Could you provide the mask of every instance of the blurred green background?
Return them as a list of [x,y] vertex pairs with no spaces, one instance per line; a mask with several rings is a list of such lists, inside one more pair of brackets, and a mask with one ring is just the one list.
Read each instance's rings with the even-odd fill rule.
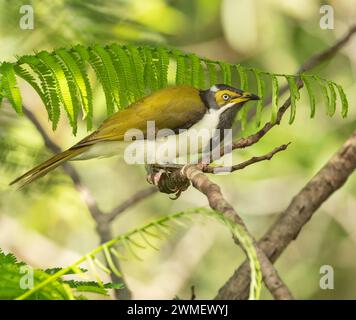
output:
[[[322,30],[319,26],[320,15],[319,10],[324,1],[298,0],[281,1],[273,0],[102,0],[56,0],[28,1],[0,0],[0,35],[1,43],[0,60],[13,61],[16,55],[77,44],[110,43],[159,43],[180,48],[210,58],[257,67],[271,72],[294,73],[300,64],[311,55],[324,49],[345,33],[356,17],[356,0],[340,0],[326,2],[334,7],[335,21],[333,30]],[[64,266],[95,247],[98,241],[94,223],[88,211],[68,177],[59,169],[22,191],[15,191],[7,186],[10,181],[50,155],[37,131],[27,117],[19,117],[6,105],[0,112],[0,248],[12,252],[19,258],[36,267]],[[263,162],[229,175],[210,177],[221,185],[226,196],[245,220],[249,228],[257,238],[262,235],[295,195],[330,157],[355,129],[356,67],[356,38],[331,61],[322,64],[311,72],[342,84],[350,100],[350,111],[347,119],[341,119],[338,113],[333,119],[326,117],[323,100],[318,101],[316,119],[309,119],[308,99],[304,93],[299,104],[295,123],[291,126],[285,121],[259,143],[246,150],[236,152],[234,156],[239,161],[268,151],[280,144],[292,141],[292,146],[269,162]],[[302,299],[356,299],[356,177],[352,176],[346,185],[328,200],[305,227],[295,242],[290,245],[276,264],[281,275],[296,297]],[[217,291],[243,259],[243,255],[233,242],[228,232],[216,222],[208,220],[192,225],[160,243],[160,252],[148,249],[142,252],[143,262],[132,259],[121,263],[134,298],[169,299],[176,295],[182,298],[190,298],[190,285],[195,286],[198,299],[214,297]],[[108,211],[139,189],[146,187],[144,167],[126,165],[116,158],[73,163],[86,185],[90,189],[103,210]],[[145,223],[162,215],[207,204],[205,198],[195,190],[191,189],[174,202],[164,194],[156,194],[121,215],[113,225],[114,235]],[[52,132],[43,106],[33,90],[24,84],[21,88],[24,102],[36,115],[52,138],[63,148],[69,147],[86,134],[83,124],[76,138],[67,123],[63,120],[56,131]],[[24,4],[32,4],[36,20],[33,30],[22,30],[19,26],[19,7]],[[320,290],[320,266],[328,264],[335,270],[335,290]],[[105,117],[104,97],[99,86],[95,93],[96,125]],[[265,290],[262,298],[271,298]]]

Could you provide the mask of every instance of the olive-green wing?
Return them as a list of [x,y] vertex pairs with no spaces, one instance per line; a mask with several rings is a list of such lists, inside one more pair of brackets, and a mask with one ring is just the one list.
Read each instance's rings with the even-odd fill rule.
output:
[[206,108],[199,95],[199,91],[195,88],[184,86],[166,88],[156,92],[136,102],[124,110],[116,113],[109,117],[97,130],[74,146],[74,148],[79,146],[90,145],[100,141],[117,141],[124,140],[125,133],[130,129],[137,129],[141,131],[146,138],[147,132],[147,121],[155,121],[155,126],[156,130],[165,129],[171,129],[175,131],[179,129],[187,129],[202,118],[206,112]]

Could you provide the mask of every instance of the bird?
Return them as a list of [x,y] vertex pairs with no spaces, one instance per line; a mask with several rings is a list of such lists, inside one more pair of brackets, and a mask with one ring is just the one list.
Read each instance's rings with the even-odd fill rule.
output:
[[[236,115],[247,101],[260,99],[257,95],[225,84],[216,84],[205,90],[185,85],[167,87],[156,91],[144,97],[133,103],[126,108],[111,115],[93,132],[68,149],[55,155],[44,162],[36,166],[11,182],[10,185],[18,185],[20,189],[53,170],[65,162],[71,160],[83,160],[106,157],[116,155],[123,155],[130,142],[136,144],[135,148],[140,151],[157,143],[154,147],[158,151],[164,145],[172,145],[178,138],[187,137],[189,133],[201,130],[218,130],[231,129]],[[160,138],[150,138],[150,130],[147,123],[154,123],[155,129],[160,130],[168,129],[169,134]],[[213,136],[209,135],[199,143],[198,150],[186,150],[186,152],[199,152],[211,142]],[[126,134],[131,131],[142,133],[138,136]],[[163,162],[167,163],[174,160],[166,157]],[[180,156],[175,150],[173,159]],[[159,162],[161,154],[154,161]]]

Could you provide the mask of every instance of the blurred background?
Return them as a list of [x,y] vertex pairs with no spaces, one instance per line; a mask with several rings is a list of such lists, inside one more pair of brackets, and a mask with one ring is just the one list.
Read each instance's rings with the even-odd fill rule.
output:
[[[312,0],[170,0],[54,0],[30,1],[0,0],[0,61],[14,61],[15,56],[77,44],[110,43],[164,44],[210,58],[257,67],[267,71],[293,74],[307,58],[329,46],[356,21],[356,0],[321,1]],[[99,240],[92,218],[69,178],[59,169],[22,191],[15,191],[7,186],[10,181],[50,155],[36,129],[28,119],[17,115],[5,104],[0,111],[0,249],[13,252],[18,258],[36,267],[65,266],[98,245]],[[309,119],[308,97],[303,93],[294,124],[289,126],[286,120],[279,127],[272,130],[261,142],[246,150],[238,150],[233,156],[239,161],[262,154],[283,143],[292,142],[288,150],[277,155],[272,161],[260,163],[230,175],[210,177],[222,186],[223,192],[244,219],[252,233],[258,238],[262,235],[296,194],[321,167],[355,129],[356,69],[356,37],[332,60],[317,67],[311,72],[341,84],[347,93],[350,104],[349,116],[343,120],[338,112],[333,118],[326,117],[323,100],[318,101],[316,119]],[[134,298],[170,299],[177,295],[183,299],[190,298],[190,286],[194,285],[198,299],[211,299],[245,257],[233,242],[229,233],[215,221],[205,220],[174,233],[167,241],[160,242],[160,252],[149,249],[141,252],[143,261],[130,259],[121,263]],[[305,227],[295,242],[290,245],[276,264],[280,274],[297,299],[356,299],[356,175],[349,179],[346,185],[328,200]],[[138,190],[147,187],[144,167],[127,165],[115,158],[74,163],[86,186],[90,189],[102,210],[109,211]],[[119,216],[113,225],[114,236],[142,225],[160,216],[182,210],[206,205],[206,198],[191,188],[176,201],[171,201],[166,194],[155,194]],[[63,148],[69,147],[87,133],[83,124],[76,137],[71,135],[71,129],[65,120],[61,122],[56,132],[52,132],[44,107],[33,90],[24,84],[21,88],[24,104],[31,109],[52,138]],[[24,4],[33,5],[35,17],[34,30],[22,30],[19,26],[19,8]],[[335,272],[335,290],[321,290],[319,286],[321,265],[331,265]],[[334,30],[322,30],[319,26],[320,6],[329,3],[334,9]],[[98,85],[95,95],[96,126],[105,116],[104,95]],[[262,298],[271,298],[265,290]]]

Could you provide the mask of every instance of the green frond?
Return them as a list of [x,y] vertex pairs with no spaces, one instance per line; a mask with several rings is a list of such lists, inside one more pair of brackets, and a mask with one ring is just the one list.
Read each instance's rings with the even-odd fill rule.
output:
[[295,77],[291,76],[286,76],[286,77],[290,91],[291,97],[291,101],[290,118],[289,123],[292,124],[295,118],[296,112],[296,101],[300,99],[300,96],[299,89],[298,89]]
[[103,246],[103,249],[106,260],[110,268],[110,269],[114,274],[120,278],[122,275],[120,271],[117,268],[113,261],[109,250],[107,246]]
[[[33,281],[33,285],[37,285],[52,276],[40,269],[36,269],[29,266],[22,262],[18,262],[14,255],[10,253],[6,254],[0,249],[0,267],[1,271],[0,278],[0,300],[11,300],[22,294],[27,290],[24,285],[30,286],[29,281]],[[72,299],[73,297],[72,293],[65,288],[58,278],[55,280],[50,282],[49,285],[27,296],[29,299],[48,300],[57,300]]]
[[[145,63],[144,76],[145,86],[149,88],[149,90],[153,92],[157,90],[159,86],[158,81],[157,75],[156,66],[154,63],[152,54],[151,50],[147,47],[143,47],[142,49],[142,53],[144,58]],[[178,76],[178,70],[177,72],[177,78]]]
[[130,45],[127,48],[128,53],[130,60],[132,73],[134,77],[135,87],[135,100],[137,100],[142,97],[144,96],[145,92],[144,71],[144,66],[143,61],[137,47]]
[[132,70],[130,59],[128,54],[124,48],[116,44],[112,44],[109,48],[116,56],[115,60],[117,61],[117,68],[118,74],[120,81],[121,86],[122,84],[122,91],[125,91],[126,98],[129,104],[135,101],[135,94],[136,86],[134,74]]
[[323,79],[320,78],[316,76],[313,76],[313,77],[317,82],[319,85],[321,89],[322,93],[325,103],[327,114],[329,115],[331,110],[330,109],[330,99],[327,87]]
[[329,89],[330,97],[330,102],[329,111],[330,109],[329,115],[332,116],[335,114],[336,108],[336,92],[333,83],[332,83],[328,81],[327,84]]
[[40,97],[43,102],[46,100],[44,93],[36,81],[36,80],[31,73],[20,65],[14,65],[14,70],[16,74],[17,75],[29,83],[35,90]]
[[[112,44],[107,46],[96,45],[89,47],[77,45],[69,49],[58,49],[51,53],[43,51],[38,54],[20,57],[16,63],[3,63],[0,69],[0,99],[6,97],[17,112],[21,113],[21,97],[16,82],[15,73],[31,85],[43,101],[54,130],[59,120],[62,104],[65,109],[74,133],[77,125],[77,116],[82,108],[82,113],[87,122],[87,130],[91,129],[93,116],[93,101],[92,90],[89,80],[88,65],[93,69],[105,94],[107,112],[109,116],[118,109],[122,109],[147,94],[170,85],[190,85],[200,89],[206,89],[207,85],[211,86],[219,82],[238,87],[243,90],[248,91],[252,84],[249,75],[254,74],[258,94],[262,99],[257,102],[255,122],[259,128],[261,121],[262,108],[267,94],[272,94],[271,121],[275,122],[279,106],[280,78],[287,80],[291,97],[291,103],[290,124],[295,120],[297,104],[300,96],[296,81],[300,78],[308,91],[311,117],[315,116],[316,101],[315,94],[316,82],[320,87],[325,100],[327,113],[331,116],[336,112],[336,102],[338,93],[342,107],[341,113],[344,118],[347,114],[348,104],[346,96],[341,86],[331,81],[307,74],[297,75],[275,74],[236,64],[229,64],[222,61],[214,61],[173,48]],[[242,131],[246,129],[248,110],[253,104],[246,104],[238,114],[238,118],[241,122]],[[271,78],[271,92],[266,92],[266,77]],[[239,81],[234,80],[237,71]]]
[[342,87],[338,84],[333,84],[337,87],[340,99],[341,99],[342,105],[342,117],[345,118],[347,116],[348,112],[348,101],[345,93]]
[[257,101],[256,110],[256,114],[255,119],[257,128],[259,128],[261,123],[261,119],[262,111],[264,103],[263,97],[265,96],[265,82],[263,78],[263,74],[258,70],[253,70],[254,75],[256,80],[257,88],[257,94],[260,98],[261,99]]
[[231,66],[229,64],[222,62],[219,63],[221,70],[222,76],[222,80],[224,84],[231,85],[232,83],[232,79]]
[[[118,236],[107,242],[99,246],[79,259],[71,265],[56,272],[33,288],[21,295],[18,299],[23,299],[27,298],[48,285],[79,266],[82,262],[87,262],[94,276],[96,277],[98,286],[104,289],[105,285],[101,281],[96,267],[106,272],[110,271],[96,256],[102,251],[111,270],[119,275],[120,273],[115,266],[112,260],[111,253],[121,259],[128,254],[138,260],[142,260],[135,250],[134,247],[142,250],[146,248],[144,244],[139,243],[137,239],[141,239],[146,244],[150,247],[157,249],[148,239],[154,237],[156,239],[157,235],[153,230],[157,228],[161,235],[166,237],[172,233],[171,224],[176,223],[184,218],[193,217],[199,214],[203,216],[211,216],[226,225],[232,233],[239,241],[243,247],[250,261],[251,272],[250,299],[258,299],[260,294],[262,277],[261,275],[260,266],[253,243],[243,228],[226,218],[222,214],[203,208],[198,208],[165,216],[149,223],[140,228],[135,229]],[[125,254],[121,255],[115,247],[122,245]]]
[[[67,78],[75,84],[76,90],[70,86],[72,95],[75,94],[76,97],[78,91],[80,96],[83,114],[83,119],[87,119],[87,129],[90,130],[92,126],[93,111],[92,98],[91,86],[90,85],[89,80],[83,67],[83,62],[79,61],[79,59],[75,60],[71,53],[64,49],[56,49],[55,52],[65,66],[65,71],[67,74]],[[76,104],[76,110],[78,107]]]
[[102,47],[98,45],[94,45],[96,46],[93,46],[93,50],[100,58],[105,69],[108,80],[110,84],[111,90],[112,95],[116,104],[119,109],[121,108],[120,95],[120,89],[118,77],[109,53]]
[[[249,85],[247,71],[243,66],[239,65],[237,65],[236,68],[238,72],[239,76],[240,84],[240,88],[245,91],[248,91]],[[239,112],[238,117],[240,119],[241,123],[241,130],[244,131],[245,131],[246,126],[247,122],[248,110],[248,104],[244,105],[241,111]]]
[[309,98],[310,104],[310,117],[313,118],[314,118],[315,114],[315,109],[316,100],[314,92],[312,86],[312,81],[310,81],[310,77],[306,76],[303,74],[301,74],[301,78],[307,90]]
[[41,60],[35,56],[26,55],[19,58],[17,65],[27,64],[31,69],[37,76],[40,82],[42,89],[44,98],[43,102],[45,105],[49,119],[52,123],[52,128],[54,131],[57,127],[60,116],[60,100],[58,94],[57,95],[56,81],[53,76],[51,69],[41,62]]
[[272,97],[271,116],[271,122],[273,123],[276,121],[278,109],[279,95],[279,83],[277,78],[275,75],[271,75],[272,83]]
[[211,62],[207,62],[207,66],[208,70],[209,80],[210,86],[217,84],[218,80],[218,76],[217,71],[216,64]]
[[17,87],[17,83],[15,75],[14,66],[13,64],[7,62],[3,62],[0,68],[0,71],[2,75],[1,81],[2,85],[2,89],[13,108],[15,109],[17,113],[22,113],[22,101],[19,88]]
[[163,88],[167,86],[168,76],[168,69],[169,65],[170,57],[166,48],[160,47],[159,47],[154,51],[156,55],[153,55],[154,61],[156,65],[157,74],[159,86],[159,88]]
[[191,71],[192,85],[197,88],[204,88],[205,86],[205,78],[204,71],[201,60],[194,54],[189,54],[189,57],[191,61]]
[[75,95],[73,96],[70,88],[72,85],[70,82],[61,66],[54,56],[50,54],[46,51],[41,51],[36,55],[48,68],[51,72],[55,81],[56,85],[55,84],[56,91],[66,111],[71,125],[73,129],[73,133],[76,133],[77,125],[77,111],[75,105]]
[[115,108],[113,94],[111,91],[111,84],[109,79],[109,75],[106,73],[106,69],[100,56],[91,48],[86,49],[84,46],[79,45],[73,48],[75,49],[83,60],[88,62],[93,69],[98,79],[102,86],[106,100],[107,114],[110,115],[114,112]]
[[185,81],[186,73],[186,59],[181,53],[179,50],[174,49],[173,51],[174,57],[176,60],[176,84],[178,85],[182,85],[186,83]]

